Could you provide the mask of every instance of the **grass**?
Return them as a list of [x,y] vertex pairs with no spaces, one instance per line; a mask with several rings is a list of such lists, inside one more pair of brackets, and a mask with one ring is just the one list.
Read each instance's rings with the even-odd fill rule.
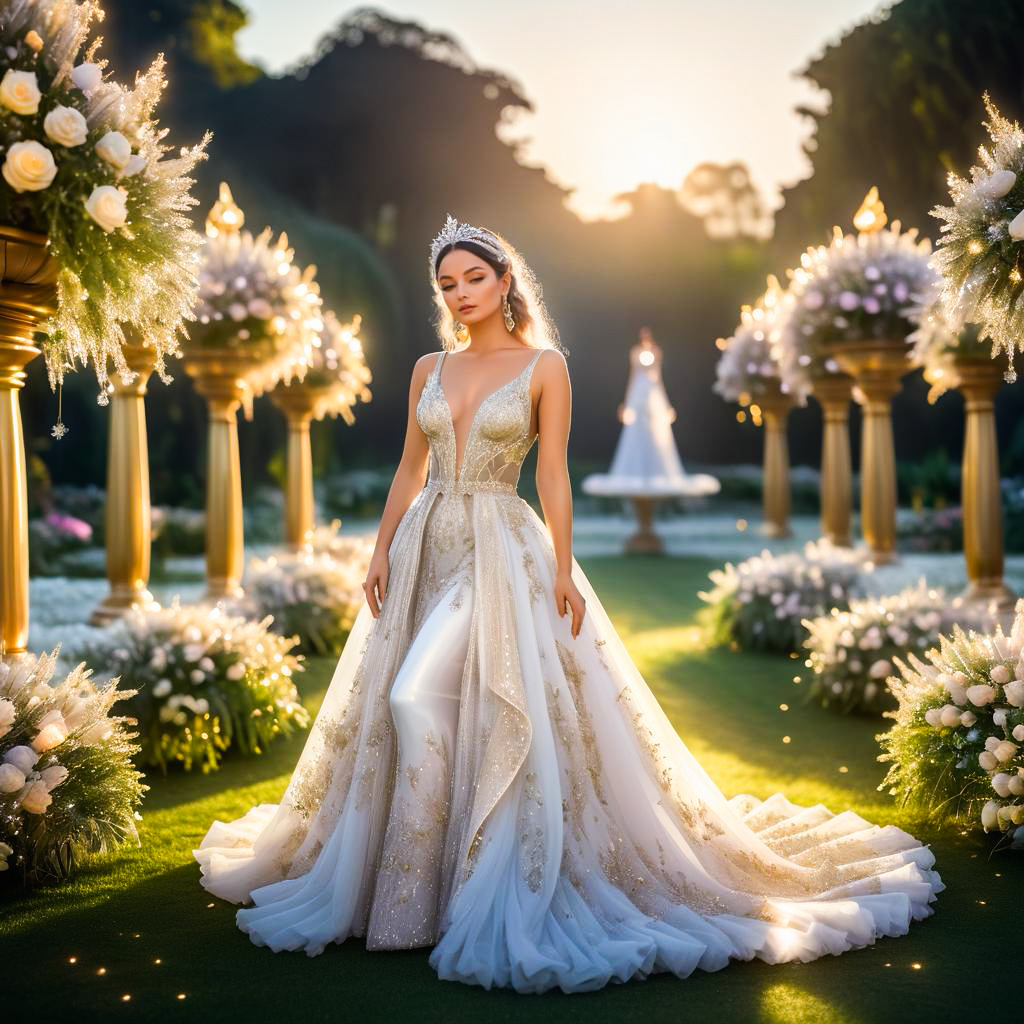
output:
[[[662,974],[595,993],[533,997],[439,981],[427,962],[428,950],[368,953],[358,938],[313,957],[258,948],[234,924],[235,907],[210,898],[200,886],[192,852],[214,817],[230,821],[258,802],[279,799],[305,737],[276,742],[262,758],[226,758],[220,771],[207,775],[150,776],[140,846],[94,861],[64,887],[27,893],[0,889],[0,954],[6,986],[2,1004],[12,1020],[20,1009],[44,1019],[71,1011],[77,1021],[143,1020],[290,1021],[404,1020],[575,1021],[704,1021],[823,1022],[908,1024],[959,1015],[1004,1014],[1012,993],[1003,987],[1016,973],[1023,856],[1008,852],[992,855],[992,840],[979,833],[932,827],[876,791],[883,769],[876,761],[878,721],[839,717],[801,703],[802,689],[792,681],[801,663],[776,657],[705,649],[695,619],[708,561],[635,557],[584,559],[584,568],[644,674],[683,737],[726,793],[751,792],[763,799],[779,789],[799,803],[823,802],[834,810],[849,807],[880,823],[893,822],[932,844],[947,890],[940,895],[935,916],[914,925],[909,935],[813,963],[771,966],[755,961],[681,979]],[[335,659],[312,661],[301,685],[309,708],[317,709],[330,679]]]

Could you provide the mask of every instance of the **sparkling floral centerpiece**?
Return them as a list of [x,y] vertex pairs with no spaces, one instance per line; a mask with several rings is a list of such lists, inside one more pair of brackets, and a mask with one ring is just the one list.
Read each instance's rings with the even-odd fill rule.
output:
[[851,598],[859,593],[862,562],[850,549],[834,547],[826,542],[808,543],[803,551],[774,555],[767,550],[736,565],[729,563],[709,574],[714,588],[697,595],[709,605],[703,616],[713,643],[733,645],[738,648],[793,652],[798,651],[806,636],[804,621],[823,615],[833,607],[846,608]]
[[1015,351],[1024,350],[1024,193],[1024,129],[1003,117],[985,92],[984,103],[989,119],[983,123],[991,138],[991,146],[978,146],[979,163],[971,167],[968,179],[950,171],[947,180],[952,205],[937,205],[929,212],[942,223],[934,260],[943,280],[942,301],[954,330],[966,322],[980,324],[980,340],[990,340],[992,355],[1003,353],[1010,361],[1006,372],[1009,380],[1014,379],[1012,360]]
[[148,789],[131,760],[139,749],[127,727],[136,723],[131,717],[110,715],[112,704],[131,697],[135,691],[118,689],[118,680],[97,688],[81,663],[56,685],[52,684],[58,653],[26,656],[9,663],[0,661],[0,872],[9,871],[26,885],[67,880],[85,856],[106,853],[129,841],[139,842],[136,821],[143,793]]
[[42,346],[52,387],[79,363],[92,362],[101,387],[100,402],[107,398],[108,363],[128,381],[134,376],[123,355],[127,331],[143,338],[155,354],[157,370],[165,381],[164,357],[177,352],[184,321],[193,319],[197,284],[197,252],[201,239],[186,213],[197,202],[190,194],[192,169],[204,158],[209,132],[198,145],[172,152],[153,115],[166,80],[162,55],[128,88],[104,76],[106,63],[97,56],[99,41],[88,42],[94,24],[104,17],[101,6],[91,0],[13,0],[5,4],[0,25],[0,145],[3,151],[0,224],[45,237],[55,273],[55,311],[39,325],[47,337]]
[[245,754],[261,754],[267,742],[309,725],[309,714],[300,702],[292,675],[301,669],[299,658],[289,652],[296,642],[269,631],[269,617],[259,622],[228,613],[222,607],[184,606],[177,602],[156,611],[133,610],[110,626],[86,637],[73,654],[100,672],[99,680],[119,675],[138,689],[127,707],[139,721],[142,763],[165,768],[176,761],[188,772],[197,761],[205,772],[218,768],[222,752],[233,747]]
[[847,609],[834,608],[827,614],[803,622],[808,634],[803,644],[808,654],[805,664],[811,671],[808,699],[844,712],[859,711],[876,714],[896,706],[895,700],[889,693],[886,681],[895,672],[893,660],[896,656],[926,649],[937,641],[947,598],[941,589],[931,588],[923,581],[894,595],[852,599]]
[[914,655],[894,660],[903,679],[892,677],[888,683],[899,704],[897,710],[887,713],[896,723],[878,738],[883,751],[878,760],[890,764],[882,788],[902,803],[924,807],[936,817],[1006,833],[1015,848],[1024,848],[1024,659],[1024,602],[1019,602],[1010,637],[999,627],[989,634],[966,630],[954,625],[951,635],[940,635],[938,647],[928,650],[925,662]]

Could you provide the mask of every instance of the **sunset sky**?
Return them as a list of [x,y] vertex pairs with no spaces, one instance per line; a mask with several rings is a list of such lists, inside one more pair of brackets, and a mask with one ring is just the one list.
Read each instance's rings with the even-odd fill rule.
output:
[[[545,165],[551,179],[577,190],[567,203],[583,219],[618,215],[611,197],[646,181],[677,188],[690,169],[700,161],[745,161],[770,207],[779,205],[778,188],[806,176],[809,169],[800,147],[809,125],[793,111],[798,104],[821,106],[828,100],[793,74],[850,26],[892,5],[874,0],[636,0],[624,4],[598,4],[590,0],[517,0],[513,3],[480,3],[467,0],[418,0],[378,4],[379,10],[454,35],[478,65],[503,72],[518,81],[537,110],[516,123],[514,136],[532,140],[523,152],[529,163]],[[251,24],[238,38],[244,55],[277,74],[312,49],[317,39],[357,5],[331,0],[239,0],[251,13]]]

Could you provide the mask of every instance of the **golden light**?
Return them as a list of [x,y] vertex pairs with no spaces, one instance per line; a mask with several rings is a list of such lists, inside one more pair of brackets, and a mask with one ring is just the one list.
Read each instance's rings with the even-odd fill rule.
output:
[[645,350],[639,353],[638,360],[642,365],[647,366],[653,364],[655,358],[653,352]]
[[984,248],[981,242],[977,239],[973,239],[967,244],[967,249],[970,254],[975,255],[980,254]]
[[871,233],[881,230],[887,222],[887,216],[883,204],[880,199],[877,186],[872,186],[853,218],[853,224],[860,231],[864,233]]
[[244,222],[244,213],[234,200],[229,185],[224,181],[220,182],[218,199],[211,208],[206,219],[206,233],[208,237],[216,237],[222,234],[234,234],[240,231]]

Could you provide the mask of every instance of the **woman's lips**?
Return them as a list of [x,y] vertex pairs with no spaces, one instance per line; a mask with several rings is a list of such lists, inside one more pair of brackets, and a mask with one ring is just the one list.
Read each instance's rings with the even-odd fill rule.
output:
[[465,305],[459,307],[459,312],[466,312],[475,308],[475,305]]

